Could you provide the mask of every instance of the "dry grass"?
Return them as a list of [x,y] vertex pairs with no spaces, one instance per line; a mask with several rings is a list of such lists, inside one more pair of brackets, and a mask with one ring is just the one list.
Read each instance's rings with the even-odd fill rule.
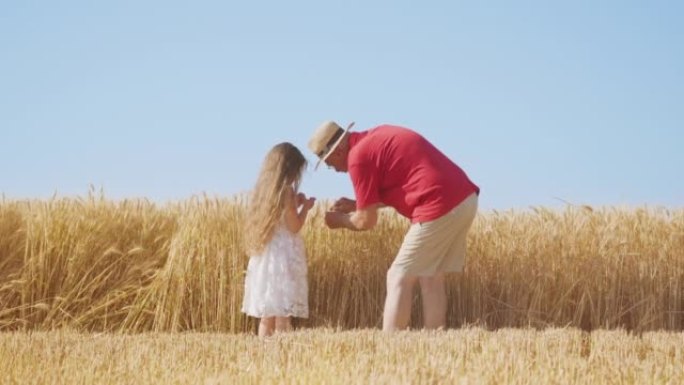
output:
[[[252,332],[254,323],[239,312],[242,298],[243,273],[248,260],[241,246],[241,226],[245,206],[237,199],[215,199],[200,197],[162,207],[144,200],[112,201],[93,193],[85,198],[57,198],[45,201],[0,200],[0,330],[47,330],[66,327],[81,331],[166,332],[189,330],[207,332]],[[463,276],[449,278],[449,326],[475,324],[486,328],[574,326],[585,330],[620,328],[635,331],[684,329],[684,210],[569,207],[560,211],[538,208],[531,211],[481,213],[476,220],[469,241],[468,263]],[[321,225],[320,206],[303,231],[309,256],[311,318],[298,322],[301,327],[371,328],[380,325],[386,270],[402,239],[407,223],[389,211],[383,214],[379,226],[370,232],[329,231]],[[413,325],[420,325],[421,316],[419,310],[413,313]]]
[[684,384],[684,333],[650,332],[637,335],[620,330],[584,332],[576,329],[503,329],[493,332],[476,327],[443,332],[404,332],[389,336],[376,330],[340,331],[328,329],[310,329],[261,341],[252,335],[238,334],[175,333],[113,334],[81,334],[67,331],[26,333],[22,332],[0,333],[0,384],[307,384],[314,383],[339,384],[590,384]]

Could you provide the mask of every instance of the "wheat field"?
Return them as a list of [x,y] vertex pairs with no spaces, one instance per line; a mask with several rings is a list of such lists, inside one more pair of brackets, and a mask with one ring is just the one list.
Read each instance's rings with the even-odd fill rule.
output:
[[161,205],[142,199],[114,201],[95,191],[86,196],[43,200],[0,200],[0,383],[444,383],[683,383],[684,333],[684,209],[568,206],[562,209],[532,208],[528,210],[479,213],[469,237],[466,271],[448,278],[448,331],[430,333],[421,331],[420,297],[416,296],[410,331],[390,336],[380,333],[386,271],[409,224],[390,210],[383,210],[378,226],[370,232],[330,231],[321,224],[325,202],[319,203],[303,231],[308,256],[310,319],[295,320],[296,332],[262,341],[254,337],[256,322],[240,313],[247,257],[241,245],[243,217],[247,215],[243,198],[194,197],[184,201]]
[[83,334],[72,331],[0,333],[0,383],[9,384],[363,384],[649,384],[684,384],[684,334],[671,332],[646,332],[638,335],[621,330],[584,332],[577,329],[501,329],[494,331],[468,327],[441,332],[404,332],[388,335],[376,330],[345,331],[322,328],[304,330],[278,336],[263,341],[252,335],[217,333],[91,333]]
[[[160,332],[188,331],[240,333],[252,331],[255,323],[240,313],[247,256],[243,252],[241,237],[245,206],[240,197],[222,199],[199,197],[160,206],[145,200],[110,201],[100,193],[82,197],[32,201],[0,200],[0,330],[49,330],[66,326],[79,331]],[[585,330],[620,328],[633,331],[684,330],[684,211],[659,208],[619,209],[569,206],[561,211],[541,208],[515,212],[485,212],[478,214],[468,240],[468,254],[465,272],[448,278],[449,307],[448,322],[450,327],[472,324],[488,328],[515,327],[575,327]],[[409,224],[390,210],[383,211],[378,227],[368,232],[330,231],[322,223],[323,203],[312,213],[303,233],[308,255],[311,318],[299,321],[299,327],[370,328],[379,327],[385,291],[385,274]],[[414,327],[421,325],[420,307],[416,306],[411,320]]]

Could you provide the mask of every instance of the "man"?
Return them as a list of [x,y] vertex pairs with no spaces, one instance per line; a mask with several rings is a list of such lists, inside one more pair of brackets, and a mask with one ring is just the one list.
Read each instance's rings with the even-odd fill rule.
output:
[[476,215],[479,189],[460,168],[423,137],[410,129],[391,125],[383,125],[361,132],[350,132],[351,124],[344,130],[334,122],[328,120],[318,127],[307,145],[319,158],[316,169],[322,161],[338,172],[348,172],[353,185],[356,199],[342,198],[334,202],[333,209],[325,213],[325,223],[330,229],[344,228],[357,231],[369,230],[376,225],[379,207],[390,206],[411,220],[411,225],[387,274],[387,290],[383,318],[383,331],[405,330],[410,320],[413,287],[419,282],[423,301],[424,327],[428,329],[445,328],[447,303],[444,274],[448,272],[461,272],[464,264],[467,233]]

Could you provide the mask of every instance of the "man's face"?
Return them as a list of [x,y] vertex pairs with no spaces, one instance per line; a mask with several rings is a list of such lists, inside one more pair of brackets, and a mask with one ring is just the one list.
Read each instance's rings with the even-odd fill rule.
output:
[[333,169],[337,172],[343,172],[343,173],[348,171],[347,165],[346,158],[341,150],[342,145],[337,147],[324,162],[328,167]]

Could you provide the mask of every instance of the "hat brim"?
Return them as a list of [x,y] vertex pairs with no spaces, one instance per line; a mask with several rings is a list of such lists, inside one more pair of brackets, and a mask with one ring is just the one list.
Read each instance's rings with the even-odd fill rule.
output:
[[327,153],[320,157],[314,168],[314,171],[316,171],[322,162],[326,160],[336,149],[337,147],[345,137],[348,131],[354,126],[355,122],[351,122],[344,131],[342,135],[338,139],[330,148]]

